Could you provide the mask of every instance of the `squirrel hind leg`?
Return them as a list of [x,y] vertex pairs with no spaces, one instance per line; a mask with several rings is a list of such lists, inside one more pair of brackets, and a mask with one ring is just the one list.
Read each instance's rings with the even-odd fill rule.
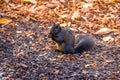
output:
[[74,48],[72,46],[66,45],[64,47],[64,53],[71,54],[75,53],[74,52]]

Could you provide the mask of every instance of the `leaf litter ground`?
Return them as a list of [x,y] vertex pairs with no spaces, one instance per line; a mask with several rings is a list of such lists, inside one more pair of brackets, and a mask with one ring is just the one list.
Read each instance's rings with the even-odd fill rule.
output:
[[[114,8],[117,12],[110,13],[114,6],[111,7],[108,15],[104,16],[104,11],[101,10],[103,8],[110,7],[108,6],[101,3],[105,1],[103,1],[98,5],[97,0],[95,8],[99,9],[98,7],[102,6],[102,8],[100,8],[100,12],[96,10],[94,11],[97,13],[97,12],[103,14],[98,16],[100,17],[95,17],[97,14],[88,13],[84,12],[79,13],[79,10],[73,12],[74,15],[71,17],[73,24],[76,24],[77,26],[81,26],[80,30],[84,32],[85,28],[91,33],[93,33],[98,29],[97,35],[94,35],[95,40],[96,44],[95,49],[90,52],[86,52],[82,54],[62,54],[61,52],[57,52],[52,49],[53,45],[51,44],[55,44],[52,40],[48,38],[48,34],[50,29],[46,23],[52,21],[58,19],[58,22],[64,23],[64,20],[68,23],[69,23],[69,19],[61,19],[62,18],[60,17],[65,18],[71,15],[67,14],[67,13],[63,15],[61,14],[64,9],[64,8],[63,4],[59,3],[60,7],[56,9],[58,9],[58,13],[57,18],[55,12],[57,12],[57,10],[51,10],[56,7],[57,2],[55,3],[54,1],[54,5],[47,2],[37,8],[36,8],[34,4],[31,8],[31,4],[28,4],[29,7],[25,8],[27,4],[19,5],[11,3],[9,5],[3,4],[0,5],[1,6],[0,13],[0,79],[3,80],[119,80],[120,74],[119,76],[120,70],[120,53],[119,40],[118,38],[118,46],[115,46],[117,45],[106,42],[104,42],[101,38],[107,35],[105,34],[113,35],[116,39],[116,35],[119,39],[119,31],[118,25],[116,25],[115,24],[119,23],[119,16],[112,20],[115,20],[115,23],[109,23],[107,30],[109,30],[109,31],[106,32],[102,30],[104,23],[106,27],[106,25],[107,19],[111,19],[111,17],[115,15],[119,15],[116,8],[119,5],[116,0],[116,1],[115,5],[113,0],[109,0],[113,2],[111,3],[106,3],[112,5],[113,3],[116,7]],[[80,34],[80,31],[76,31],[76,27],[72,27],[71,29],[72,29],[76,36]],[[40,8],[40,13],[38,12],[34,13],[34,9],[32,8],[34,8],[39,11]],[[108,29],[110,25],[114,25],[112,30]],[[85,8],[85,10],[89,10],[85,7],[80,9],[82,12]],[[84,5],[91,6],[93,5],[92,4],[86,4]],[[70,7],[70,12],[72,7],[68,5],[68,10]],[[91,25],[95,27],[93,29],[91,26],[90,28]],[[76,21],[77,20],[75,19],[79,17],[80,18]],[[96,23],[97,27],[93,25]],[[39,4],[43,4],[40,1]],[[84,3],[81,2],[83,6]],[[115,34],[111,33],[113,31]],[[81,16],[78,16],[78,14],[81,15]],[[49,10],[47,9],[50,8]],[[90,20],[91,22],[88,21]],[[103,35],[98,35],[101,34]]]

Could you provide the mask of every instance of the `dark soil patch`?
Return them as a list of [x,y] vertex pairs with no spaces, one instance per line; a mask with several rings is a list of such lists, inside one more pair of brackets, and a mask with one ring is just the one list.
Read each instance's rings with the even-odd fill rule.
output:
[[[97,38],[96,41],[96,46],[94,50],[90,52],[83,53],[82,55],[80,54],[63,54],[60,52],[56,52],[52,49],[48,48],[45,47],[54,43],[49,39],[48,39],[47,35],[49,31],[48,27],[45,27],[38,22],[32,21],[26,22],[28,23],[21,22],[16,20],[15,23],[18,25],[14,26],[7,26],[9,25],[4,26],[0,25],[0,27],[5,29],[5,33],[1,32],[0,33],[0,79],[3,80],[7,80],[5,79],[12,80],[61,80],[119,80],[120,78],[119,72],[120,70],[120,66],[119,68],[120,62],[120,48],[116,46],[100,41],[98,36],[94,36]],[[25,56],[21,55],[18,54],[22,53],[26,55]],[[64,56],[63,58],[60,56]]]

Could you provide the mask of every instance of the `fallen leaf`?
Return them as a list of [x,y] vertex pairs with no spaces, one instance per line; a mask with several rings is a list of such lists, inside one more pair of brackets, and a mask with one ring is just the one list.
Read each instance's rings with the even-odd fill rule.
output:
[[88,8],[93,6],[93,4],[91,3],[85,3],[81,6],[83,6],[83,8]]
[[16,55],[16,56],[21,58],[25,58],[26,54],[23,52],[21,52]]
[[37,4],[37,1],[35,0],[21,0],[21,2],[27,2],[35,4]]
[[58,75],[59,71],[58,69],[53,69],[54,73],[54,74]]
[[75,32],[79,31],[78,30],[74,28],[71,28],[69,29]]
[[65,59],[65,55],[64,54],[57,57],[61,60],[64,60]]
[[57,5],[52,3],[48,3],[47,5],[46,3],[46,7],[53,9],[53,8],[57,7]]
[[0,18],[0,24],[7,24],[11,22],[13,20],[5,18]]
[[67,18],[68,16],[68,14],[67,14],[58,15],[62,18]]
[[86,55],[85,53],[85,57],[89,57],[91,55],[87,53]]
[[30,31],[26,31],[25,33],[27,37],[28,35],[28,37],[32,35],[35,35],[35,33]]
[[3,0],[7,3],[11,0]]
[[114,38],[111,36],[106,36],[101,39],[104,41],[114,41]]
[[50,58],[51,63],[52,62],[56,61],[56,59],[52,58]]
[[65,27],[67,26],[67,23],[64,23],[60,24],[60,26]]
[[81,11],[86,12],[90,10],[88,9],[94,5],[91,3],[84,3],[83,2]]
[[107,34],[111,32],[112,30],[109,28],[102,28],[96,32],[94,33],[97,34]]
[[87,19],[92,18],[93,18],[94,15],[93,14],[89,12],[90,13],[86,13],[85,16]]
[[88,73],[86,70],[82,70],[82,74],[85,75]]
[[86,68],[94,65],[92,64],[86,64],[85,66]]
[[5,80],[16,80],[14,78],[10,77],[9,77]]
[[105,0],[105,2],[111,4],[115,2],[117,0]]
[[69,60],[76,60],[76,57],[74,55],[70,55],[68,56]]
[[92,67],[96,68],[97,66],[97,64],[95,60],[92,64],[86,64],[85,67],[87,68],[88,67]]
[[16,33],[18,34],[22,33],[22,31],[18,31],[17,29]]
[[40,41],[44,40],[44,38],[43,37],[39,37],[38,36],[37,41],[41,42]]
[[106,63],[110,63],[115,61],[114,60],[105,60]]
[[80,17],[80,13],[79,10],[78,10],[74,12],[71,18],[73,20],[78,19]]
[[21,63],[17,63],[17,66],[20,67],[24,68],[28,68],[29,67],[25,64]]
[[41,5],[37,7],[36,6],[35,11],[40,11],[48,8],[44,5]]
[[68,1],[66,0],[60,0],[60,2],[65,3]]

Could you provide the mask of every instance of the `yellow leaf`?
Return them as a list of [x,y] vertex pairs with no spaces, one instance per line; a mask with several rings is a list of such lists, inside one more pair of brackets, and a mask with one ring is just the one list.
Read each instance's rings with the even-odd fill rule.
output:
[[67,23],[64,23],[60,24],[60,26],[65,27],[67,26]]
[[112,3],[111,4],[115,2],[115,0],[108,0],[108,3]]
[[0,24],[6,24],[11,22],[13,20],[5,18],[0,18]]
[[86,68],[90,66],[93,66],[93,64],[86,64],[85,66]]

